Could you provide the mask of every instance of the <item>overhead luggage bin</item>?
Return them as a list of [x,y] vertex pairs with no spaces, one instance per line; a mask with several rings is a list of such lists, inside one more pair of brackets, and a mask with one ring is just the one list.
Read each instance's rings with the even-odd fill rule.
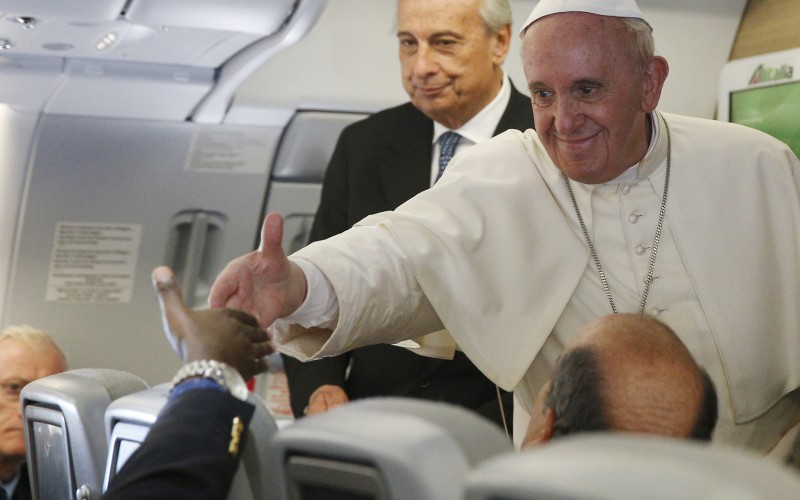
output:
[[269,58],[303,37],[314,24],[325,6],[327,0],[231,0],[223,2],[208,0],[131,0],[66,2],[54,0],[0,0],[0,68],[4,73],[4,85],[0,92],[0,102],[16,106],[23,105],[27,111],[44,110],[49,113],[187,120],[198,110],[204,123],[221,123],[238,86]]

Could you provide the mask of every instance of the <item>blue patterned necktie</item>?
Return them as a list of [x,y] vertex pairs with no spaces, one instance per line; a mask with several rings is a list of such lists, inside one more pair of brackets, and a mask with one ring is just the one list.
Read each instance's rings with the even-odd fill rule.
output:
[[455,150],[461,137],[457,132],[448,131],[441,135],[438,141],[440,146],[439,164],[439,168],[436,180],[440,178],[448,164],[454,155]]

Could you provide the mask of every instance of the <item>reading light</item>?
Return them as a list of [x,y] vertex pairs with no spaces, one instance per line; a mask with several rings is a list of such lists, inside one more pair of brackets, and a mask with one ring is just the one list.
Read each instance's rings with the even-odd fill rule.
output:
[[35,18],[31,16],[19,16],[15,18],[16,22],[23,25],[23,29],[32,29],[37,25],[39,21]]
[[102,51],[107,49],[117,41],[118,37],[117,33],[113,31],[105,33],[96,44],[95,47],[97,50]]

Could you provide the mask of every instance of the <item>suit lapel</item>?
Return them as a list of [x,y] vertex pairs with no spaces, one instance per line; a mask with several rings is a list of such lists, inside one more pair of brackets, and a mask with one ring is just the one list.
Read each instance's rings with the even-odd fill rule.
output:
[[[433,122],[408,103],[408,116],[399,121],[401,125],[391,134],[386,139],[387,159],[380,167],[380,175],[391,210],[430,186],[432,151]],[[495,130],[494,136],[509,129],[525,130],[533,127],[532,111],[529,98],[516,90],[512,84],[510,100]]]
[[510,129],[515,129],[523,131],[534,127],[531,103],[529,98],[516,90],[512,83],[511,90],[511,95],[507,106],[494,132],[494,136]]
[[433,126],[433,122],[413,107],[409,119],[404,121],[402,127],[398,127],[396,133],[387,137],[386,145],[387,149],[387,159],[380,167],[379,173],[390,208],[395,208],[404,202],[430,186]]
[[28,473],[27,464],[23,464],[21,467],[19,480],[13,495],[12,500],[27,500],[32,498],[31,488],[30,481]]

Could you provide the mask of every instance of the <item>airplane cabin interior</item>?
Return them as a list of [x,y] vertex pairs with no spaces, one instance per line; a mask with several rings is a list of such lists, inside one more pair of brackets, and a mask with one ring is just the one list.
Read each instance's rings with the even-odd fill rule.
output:
[[[206,308],[209,289],[227,261],[257,248],[264,215],[275,211],[285,218],[284,248],[288,254],[305,246],[319,201],[324,172],[342,129],[378,110],[407,101],[396,60],[395,2],[381,0],[0,0],[0,325],[28,323],[51,333],[67,354],[72,370],[28,383],[20,397],[34,497],[42,500],[97,499],[144,438],[167,399],[168,383],[180,365],[165,343],[158,305],[151,288],[150,271],[160,264],[173,268],[189,305]],[[458,408],[418,401],[356,402],[319,418],[293,421],[279,355],[273,355],[268,373],[257,376],[248,400],[256,406],[246,448],[228,499],[387,499],[788,498],[800,491],[799,474],[739,451],[655,441],[645,444],[619,436],[561,443],[521,457],[503,433]],[[653,25],[658,52],[670,61],[670,73],[659,107],[665,111],[744,124],[772,134],[800,154],[800,30],[800,5],[790,0],[638,0]],[[504,69],[518,91],[527,89],[520,61],[520,41],[514,35]],[[535,1],[511,0],[515,31]],[[618,474],[638,478],[619,489]]]

